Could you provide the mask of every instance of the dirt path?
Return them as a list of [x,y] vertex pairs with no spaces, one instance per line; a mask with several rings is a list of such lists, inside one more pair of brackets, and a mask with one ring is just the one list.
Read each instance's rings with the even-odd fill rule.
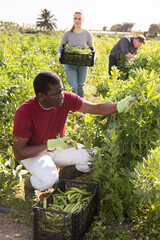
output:
[[33,229],[30,227],[23,225],[25,224],[19,223],[14,223],[11,219],[8,213],[4,213],[0,212],[0,240],[32,240],[33,238]]

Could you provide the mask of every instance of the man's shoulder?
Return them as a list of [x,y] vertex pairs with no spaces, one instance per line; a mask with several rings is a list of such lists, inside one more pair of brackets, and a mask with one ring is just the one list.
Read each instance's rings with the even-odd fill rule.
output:
[[127,35],[121,38],[121,39],[126,41],[126,40],[130,42],[135,38],[132,36]]
[[29,99],[23,103],[18,107],[17,111],[26,111],[27,109],[31,109],[35,104],[36,100],[36,97],[33,97]]
[[63,109],[68,109],[70,111],[74,112],[79,110],[82,105],[84,100],[82,99],[84,98],[82,98],[76,94],[71,92],[64,92],[64,102],[62,106]]
[[123,41],[127,41],[125,40],[130,41],[130,39],[131,37],[127,35],[125,36],[124,36],[119,40]]
[[132,41],[132,37],[130,36],[123,36],[123,38],[122,36],[118,42],[118,45],[124,44],[127,45],[125,44],[130,44]]

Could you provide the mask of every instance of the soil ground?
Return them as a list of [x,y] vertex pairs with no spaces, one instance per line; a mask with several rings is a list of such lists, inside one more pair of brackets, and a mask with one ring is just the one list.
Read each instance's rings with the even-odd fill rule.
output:
[[[17,221],[17,219],[13,217],[14,216],[10,213],[8,213],[0,212],[0,240],[32,240],[33,238],[33,226],[28,226],[24,223],[20,221]],[[38,198],[41,202],[42,201],[44,197],[45,197],[53,191],[53,188],[50,188],[44,192],[36,191],[37,199],[38,202]],[[24,199],[24,191],[21,189],[22,190],[18,192],[19,197]]]
[[9,213],[4,213],[0,212],[0,239],[3,240],[31,240],[33,235],[33,231],[32,227],[29,227],[25,225],[22,223],[18,223],[14,222],[11,218]]

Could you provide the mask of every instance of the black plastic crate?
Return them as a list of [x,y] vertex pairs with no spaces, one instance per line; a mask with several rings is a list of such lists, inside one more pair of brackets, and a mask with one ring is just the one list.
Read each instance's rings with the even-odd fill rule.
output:
[[65,64],[73,65],[86,66],[94,66],[95,52],[93,48],[89,48],[91,49],[91,53],[87,54],[82,54],[69,52],[65,51],[67,50],[67,48],[64,44],[63,46],[60,59],[60,63]]
[[47,197],[47,207],[51,203],[53,203],[53,195],[58,193],[58,189],[64,192],[71,187],[76,187],[81,189],[85,189],[93,194],[93,196],[88,204],[85,208],[80,210],[76,212],[71,213],[62,211],[58,211],[46,208],[46,209],[42,207],[43,203],[41,202],[36,203],[33,207],[34,217],[34,240],[81,240],[89,228],[93,219],[93,215],[97,214],[98,208],[98,183],[92,183],[76,181],[65,179],[61,179],[57,184],[54,191]]

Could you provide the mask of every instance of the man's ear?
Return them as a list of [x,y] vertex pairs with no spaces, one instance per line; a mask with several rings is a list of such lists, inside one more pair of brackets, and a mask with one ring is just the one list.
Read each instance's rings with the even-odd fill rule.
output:
[[40,100],[44,100],[44,93],[39,92],[37,95],[37,98]]

